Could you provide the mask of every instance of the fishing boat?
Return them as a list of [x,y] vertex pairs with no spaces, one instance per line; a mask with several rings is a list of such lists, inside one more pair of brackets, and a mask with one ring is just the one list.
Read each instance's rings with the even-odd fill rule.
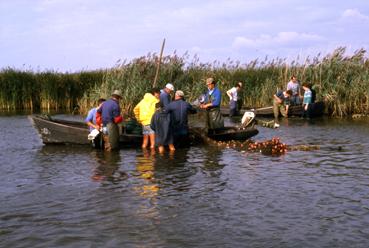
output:
[[[323,115],[324,113],[324,102],[320,101],[311,104],[311,117],[318,117]],[[273,106],[269,106],[269,107],[258,108],[253,110],[253,111],[256,115],[257,116],[273,116]],[[289,106],[288,115],[291,116],[302,116],[303,112],[303,106],[301,105],[291,105]]]
[[[87,125],[83,122],[60,119],[53,118],[47,115],[32,115],[28,117],[35,128],[36,128],[44,144],[70,144],[87,145],[91,145],[92,141],[87,138],[90,132]],[[136,145],[142,143],[142,137],[141,133],[128,133],[126,128],[122,128],[120,138],[120,143],[123,145]]]
[[244,141],[258,134],[259,132],[256,128],[252,127],[243,128],[235,127],[225,127],[220,129],[210,130],[208,131],[207,136],[212,139],[218,141],[228,141],[233,140],[240,141]]
[[[47,115],[31,115],[29,118],[31,122],[38,132],[44,144],[67,144],[90,145],[92,143],[88,138],[90,131],[85,123],[81,122],[54,118]],[[258,134],[258,130],[252,126],[253,127],[225,127],[221,129],[211,130],[207,132],[205,130],[201,130],[197,128],[190,128],[191,137],[195,139],[193,143],[198,143],[208,138],[218,141],[242,140],[246,140]],[[142,141],[142,135],[140,131],[135,130],[126,123],[121,126],[120,135],[120,145],[129,146],[138,146]],[[101,147],[101,144],[96,143],[97,139],[94,144],[95,147]]]
[[[253,111],[258,117],[263,116],[267,117],[268,116],[273,116],[273,106],[267,106],[269,107],[265,107],[247,110],[245,109],[240,109],[237,115],[237,116],[241,116],[247,111]],[[312,104],[311,113],[312,113],[311,117],[318,117],[323,115],[324,113],[324,103],[323,101],[319,101]],[[302,116],[303,112],[303,106],[301,105],[290,105],[289,108],[289,116]],[[221,114],[224,116],[229,116],[229,108],[225,107],[221,107]]]

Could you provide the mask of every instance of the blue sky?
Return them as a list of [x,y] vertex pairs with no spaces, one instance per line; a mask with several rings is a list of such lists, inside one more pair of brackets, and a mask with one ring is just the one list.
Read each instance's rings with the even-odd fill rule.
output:
[[291,60],[300,57],[313,56],[319,53],[326,54],[341,46],[346,46],[349,54],[360,48],[369,49],[369,4],[368,0],[260,0],[248,0],[156,1],[144,0],[140,1],[110,0],[0,0],[0,68],[9,67],[20,69],[71,71],[113,67],[118,59],[130,59],[146,55],[151,52],[159,53],[163,38],[166,38],[165,55],[171,54],[175,51],[180,55],[188,52],[192,58],[196,53],[201,62],[221,61],[226,62],[228,58],[245,63],[257,58],[285,58]]

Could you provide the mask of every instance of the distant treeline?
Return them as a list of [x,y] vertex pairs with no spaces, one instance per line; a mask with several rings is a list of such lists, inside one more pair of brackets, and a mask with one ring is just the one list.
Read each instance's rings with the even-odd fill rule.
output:
[[[342,46],[331,53],[323,56],[319,54],[313,58],[308,58],[302,63],[297,61],[287,62],[286,59],[255,60],[243,65],[238,61],[227,60],[223,63],[216,61],[212,63],[201,63],[196,55],[191,60],[187,54],[180,56],[173,54],[163,58],[157,84],[160,88],[169,82],[173,83],[176,89],[182,89],[185,93],[187,100],[193,101],[206,90],[204,80],[208,77],[214,77],[224,95],[222,103],[227,105],[228,99],[225,95],[225,91],[232,87],[239,81],[243,82],[244,87],[242,92],[243,106],[252,108],[272,105],[272,95],[279,89],[284,89],[291,76],[295,74],[301,83],[306,82],[312,83],[317,93],[318,100],[325,101],[328,113],[333,116],[344,116],[356,113],[361,114],[369,112],[369,61],[363,48],[349,56],[345,55],[346,49]],[[123,93],[121,104],[126,113],[130,112],[135,105],[152,86],[158,59],[157,54],[147,54],[149,55],[128,61],[118,62],[115,67],[106,70],[86,71],[75,73],[43,72],[21,71],[9,68],[1,69],[0,74],[0,108],[9,110],[20,109],[72,110],[78,105],[83,114],[95,104],[96,100],[101,97],[108,98],[114,89],[120,89]]]

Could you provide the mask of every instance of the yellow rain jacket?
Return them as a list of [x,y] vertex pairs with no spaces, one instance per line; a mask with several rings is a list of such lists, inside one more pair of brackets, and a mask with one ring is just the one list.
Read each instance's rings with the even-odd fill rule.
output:
[[150,93],[146,93],[143,98],[135,107],[133,111],[135,116],[139,123],[143,125],[150,125],[151,119],[153,115],[155,112],[155,104],[159,102],[159,100],[155,96]]

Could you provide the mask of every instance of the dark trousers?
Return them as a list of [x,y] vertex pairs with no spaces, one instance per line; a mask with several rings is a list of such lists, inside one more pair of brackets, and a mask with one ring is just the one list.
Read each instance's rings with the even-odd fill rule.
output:
[[303,107],[304,109],[302,115],[303,118],[312,118],[312,104],[309,104],[307,110],[305,110],[305,104]]
[[105,134],[103,135],[104,143],[104,148],[106,151],[110,151],[118,148],[119,146],[119,129],[117,124],[113,123],[109,123],[106,125],[107,129],[107,134]]
[[238,114],[238,105],[237,101],[235,101],[231,100],[230,103],[230,110],[229,115],[230,117],[234,116]]

